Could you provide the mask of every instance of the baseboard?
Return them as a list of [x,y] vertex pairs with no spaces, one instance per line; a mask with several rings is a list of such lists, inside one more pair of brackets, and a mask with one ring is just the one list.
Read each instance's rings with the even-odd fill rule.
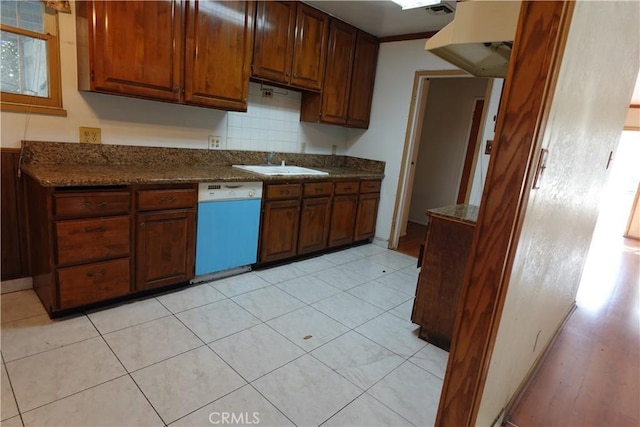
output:
[[25,277],[11,280],[1,281],[0,284],[0,293],[2,294],[24,290],[33,288],[33,284],[32,277]]
[[427,226],[428,224],[428,219],[426,218],[416,219],[411,217],[407,219],[409,220],[407,221],[422,225]]
[[498,425],[502,425],[504,421],[510,418],[513,410],[520,401],[523,396],[524,392],[530,385],[535,375],[539,370],[560,333],[564,328],[571,314],[573,313],[577,306],[574,302],[569,309],[564,318],[543,350],[535,361],[527,374],[522,381],[505,407],[503,411],[504,416]]
[[389,239],[385,239],[378,237],[374,237],[372,241],[372,244],[383,248],[388,249],[389,245]]

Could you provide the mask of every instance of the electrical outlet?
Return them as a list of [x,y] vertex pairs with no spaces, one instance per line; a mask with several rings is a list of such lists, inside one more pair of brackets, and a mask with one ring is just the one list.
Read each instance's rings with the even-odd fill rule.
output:
[[331,153],[332,155],[336,155],[337,153],[337,144],[336,146],[335,144],[331,146]]
[[87,143],[100,144],[101,142],[101,128],[79,127],[79,142],[83,143]]
[[223,149],[220,136],[209,135],[208,140],[208,149],[210,150]]
[[266,89],[261,89],[262,93],[262,97],[267,98],[273,98],[273,89],[268,89],[264,88]]
[[300,145],[300,153],[306,153],[306,142],[301,142]]

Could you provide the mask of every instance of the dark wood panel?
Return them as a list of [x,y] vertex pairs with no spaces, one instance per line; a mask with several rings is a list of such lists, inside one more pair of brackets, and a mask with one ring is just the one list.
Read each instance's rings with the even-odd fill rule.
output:
[[325,65],[327,61],[327,38],[329,31],[329,17],[323,12],[302,3],[298,3],[291,75],[290,85],[302,88],[319,91],[323,85],[323,77],[325,73]]
[[485,185],[492,190],[483,194],[476,229],[464,280],[459,309],[436,422],[436,426],[474,426],[476,420],[498,324],[507,289],[508,275],[515,251],[514,241],[518,240],[518,230],[522,222],[523,202],[530,190],[527,184],[532,178],[534,154],[543,134],[545,114],[550,103],[548,97],[553,89],[572,9],[571,2],[550,1],[546,2],[523,2],[497,123],[495,144]]
[[57,263],[61,265],[107,258],[126,256],[130,253],[130,216],[119,216],[93,219],[55,221],[55,233],[57,245],[56,256]]
[[130,209],[131,192],[101,192],[58,194],[53,194],[53,212],[55,216],[64,217],[79,216],[94,216],[109,215],[128,214]]
[[58,269],[56,273],[59,290],[59,303],[60,309],[65,309],[102,301],[128,294],[130,290],[130,257],[120,259]]
[[435,35],[438,31],[429,31],[431,32],[426,32],[412,33],[400,35],[382,37],[380,40],[381,43],[385,43],[399,41],[404,41],[421,39],[430,38]]
[[418,281],[417,293],[412,314],[412,321],[421,326],[420,337],[449,352],[463,282],[465,269],[473,236],[474,226],[438,217],[430,216],[422,260],[422,266]]
[[253,53],[252,75],[285,84],[290,80],[296,21],[296,3],[288,1],[259,1],[256,10],[255,35],[255,41]]
[[375,79],[379,46],[378,40],[374,37],[359,30],[357,34],[353,64],[347,121],[347,126],[359,128],[368,128],[369,124],[371,108]]
[[363,180],[360,184],[360,193],[379,193],[380,191],[381,185],[381,181],[379,180]]
[[261,228],[260,251],[260,262],[262,263],[284,259],[292,257],[296,255],[299,229],[300,213],[300,199],[292,200],[280,200],[266,201],[264,205]]
[[356,181],[347,181],[343,182],[336,182],[335,187],[334,194],[337,195],[353,194],[357,194],[359,190],[359,183]]
[[286,199],[297,198],[301,196],[302,192],[302,184],[277,184],[275,185],[267,185],[265,193],[265,198],[269,200],[278,199]]
[[136,216],[136,290],[148,289],[185,282],[191,279],[194,273],[195,247],[195,210],[170,210],[161,212],[147,213],[141,213]]
[[3,148],[0,152],[0,165],[1,179],[0,183],[1,195],[1,240],[0,244],[1,252],[1,280],[9,280],[29,276],[27,221],[23,182],[18,176],[20,149],[9,149]]
[[169,189],[139,190],[137,193],[137,209],[141,211],[147,211],[186,208],[194,208],[197,202],[197,192],[194,187],[186,189]]
[[318,197],[316,198],[302,199],[302,207],[300,219],[300,225],[298,245],[298,254],[304,254],[318,251],[326,248],[330,222],[331,208],[331,197]]
[[472,120],[470,133],[467,144],[465,159],[456,203],[459,204],[465,204],[468,200],[473,178],[471,174],[475,159],[478,145],[478,138],[484,106],[484,99],[475,100],[475,105]]
[[333,190],[334,186],[332,182],[321,182],[317,183],[304,183],[304,197],[332,196]]
[[251,1],[190,1],[188,5],[186,27],[185,76],[185,103],[219,108],[230,110],[246,111],[247,105],[250,70],[253,46],[253,25],[255,2]]
[[[354,234],[354,226],[358,202],[358,195],[340,195],[334,197],[333,204],[328,242],[328,246],[332,247],[352,243]],[[338,184],[336,182],[336,191]],[[357,182],[355,184],[357,189]]]
[[375,229],[380,196],[379,193],[366,193],[359,196],[358,206],[355,225],[354,237],[354,241],[359,241],[373,238],[375,234]]

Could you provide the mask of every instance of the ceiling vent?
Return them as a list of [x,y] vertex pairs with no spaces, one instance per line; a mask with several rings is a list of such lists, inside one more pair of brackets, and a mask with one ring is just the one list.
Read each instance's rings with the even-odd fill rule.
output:
[[446,3],[441,3],[443,4],[439,4],[431,6],[425,8],[426,12],[430,15],[434,15],[438,16],[452,14],[455,10],[455,8],[450,5]]

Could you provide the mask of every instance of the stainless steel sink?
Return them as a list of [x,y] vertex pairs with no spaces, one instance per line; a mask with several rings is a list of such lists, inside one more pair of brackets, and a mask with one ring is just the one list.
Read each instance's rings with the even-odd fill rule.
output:
[[262,175],[269,176],[283,175],[287,176],[302,175],[328,175],[328,172],[321,171],[303,167],[286,165],[285,166],[273,165],[233,165],[233,167]]

